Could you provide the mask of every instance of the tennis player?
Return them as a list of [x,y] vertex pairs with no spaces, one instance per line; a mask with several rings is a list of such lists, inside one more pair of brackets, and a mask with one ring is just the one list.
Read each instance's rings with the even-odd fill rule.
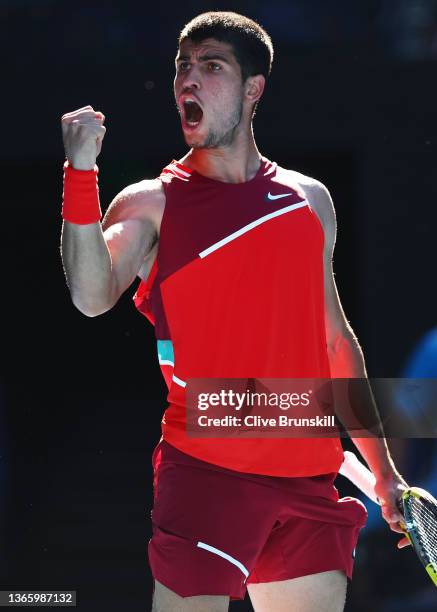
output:
[[[272,41],[256,22],[232,12],[209,12],[192,19],[180,32],[174,91],[188,152],[181,160],[168,162],[159,177],[128,186],[114,198],[101,224],[95,163],[105,134],[104,115],[88,105],[61,117],[66,158],[64,174],[62,256],[73,304],[90,318],[108,311],[138,276],[142,280],[134,298],[136,306],[155,326],[158,357],[169,389],[168,406],[162,420],[162,436],[153,453],[154,483],[153,532],[148,551],[154,582],[153,610],[218,612],[228,609],[230,599],[243,599],[247,587],[255,612],[336,612],[344,609],[347,580],[351,578],[358,533],[367,520],[364,506],[352,497],[340,500],[333,483],[344,456],[339,438],[206,438],[186,435],[185,404],[188,378],[296,378],[367,377],[362,352],[339,301],[331,268],[337,223],[328,189],[316,180],[280,166],[258,152],[251,123],[269,76],[273,57]],[[400,532],[396,502],[406,484],[395,468],[384,438],[362,438],[354,440],[377,479],[376,492],[382,503],[382,514],[392,530]],[[286,125],[278,138],[293,140]]]

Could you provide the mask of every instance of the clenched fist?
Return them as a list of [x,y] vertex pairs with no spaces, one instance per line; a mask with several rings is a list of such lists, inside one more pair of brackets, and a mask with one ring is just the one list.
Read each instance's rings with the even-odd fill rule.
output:
[[101,150],[102,143],[106,130],[103,124],[106,117],[99,111],[95,111],[90,105],[65,114],[61,117],[62,126],[63,140],[66,156],[70,164],[77,170],[93,170],[97,157]]

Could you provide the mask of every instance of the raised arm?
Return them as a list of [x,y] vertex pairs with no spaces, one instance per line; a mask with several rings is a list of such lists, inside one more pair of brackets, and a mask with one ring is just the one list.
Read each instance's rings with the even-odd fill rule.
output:
[[[67,281],[73,303],[86,316],[96,316],[109,310],[134,280],[158,239],[160,216],[165,200],[160,180],[150,180],[134,184],[121,191],[113,200],[102,222],[78,223],[64,219],[61,240],[61,254]],[[91,180],[95,163],[104,135],[103,126],[104,116],[89,106],[62,116],[62,128],[67,160],[75,170],[86,173],[85,178]]]

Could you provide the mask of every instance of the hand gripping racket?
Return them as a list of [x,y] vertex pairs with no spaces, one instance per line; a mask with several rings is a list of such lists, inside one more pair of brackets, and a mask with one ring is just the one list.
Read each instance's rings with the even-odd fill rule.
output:
[[[437,587],[437,500],[427,491],[418,487],[410,487],[403,492],[400,502],[401,508],[405,521],[400,527],[404,530],[412,546],[433,582]],[[353,452],[345,451],[345,459],[339,471],[344,476],[352,482],[375,503],[379,503],[374,490],[375,478],[371,471],[360,462]]]
[[412,487],[404,491],[402,497],[403,513],[405,521],[405,527],[407,536],[430,577],[437,587],[437,500],[427,491],[418,487]]

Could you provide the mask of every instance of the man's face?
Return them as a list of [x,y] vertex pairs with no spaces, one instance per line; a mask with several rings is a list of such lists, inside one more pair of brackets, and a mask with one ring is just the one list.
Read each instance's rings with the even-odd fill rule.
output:
[[243,87],[241,70],[230,45],[210,38],[196,44],[188,39],[181,44],[176,59],[176,74],[174,84],[175,98],[181,118],[184,135],[187,145],[194,148],[212,148],[230,145],[241,119],[243,106]]

